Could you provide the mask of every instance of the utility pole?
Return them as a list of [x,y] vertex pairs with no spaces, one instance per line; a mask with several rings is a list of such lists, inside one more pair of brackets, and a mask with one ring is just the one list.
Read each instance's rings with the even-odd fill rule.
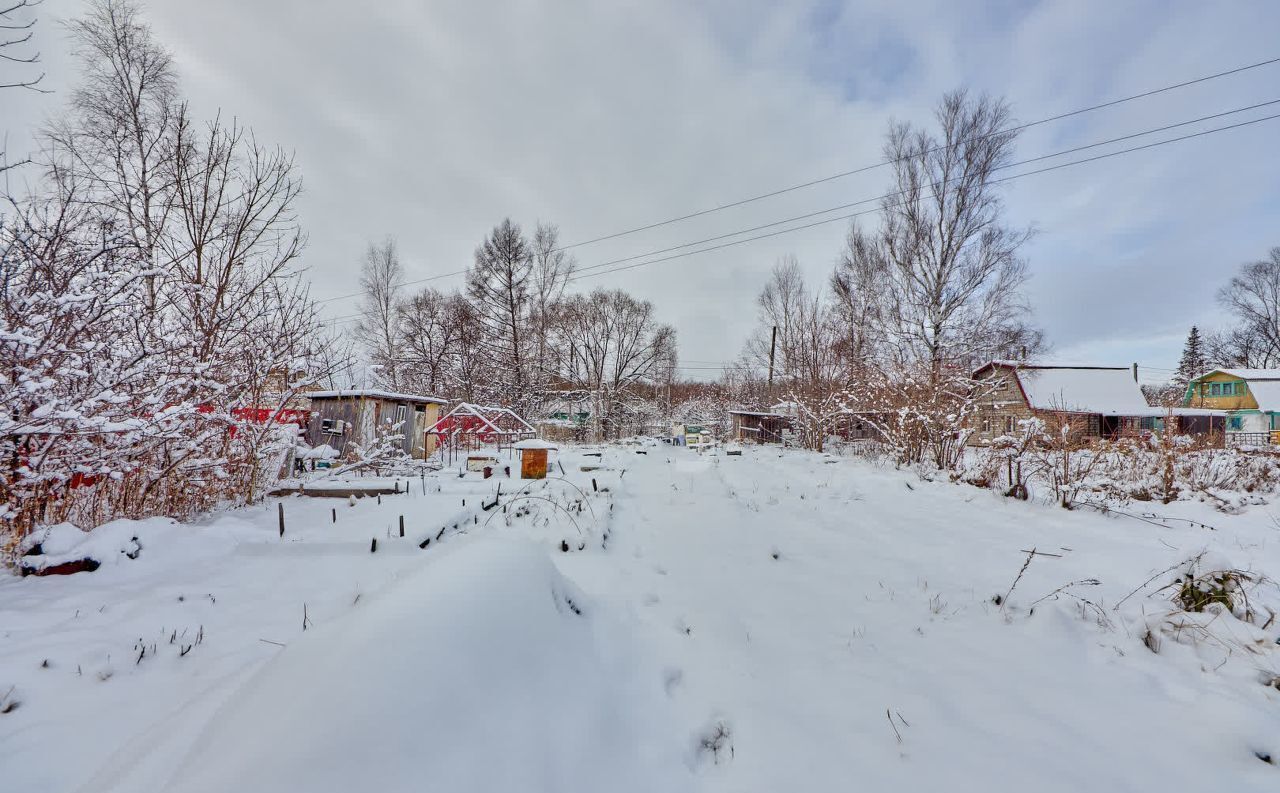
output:
[[777,327],[775,324],[772,329],[768,375],[768,391],[771,399],[772,397],[772,385],[774,369],[775,356],[777,336]]

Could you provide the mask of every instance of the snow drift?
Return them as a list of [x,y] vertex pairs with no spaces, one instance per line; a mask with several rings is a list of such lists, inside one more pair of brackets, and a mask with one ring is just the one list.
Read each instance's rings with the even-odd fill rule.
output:
[[545,551],[530,542],[479,541],[448,550],[398,584],[361,604],[347,617],[301,635],[271,661],[211,720],[166,790],[188,792],[240,790],[244,786],[277,792],[370,791],[678,791],[693,784],[687,761],[687,734],[671,718],[658,673],[640,669],[623,631],[602,621],[579,591],[561,576]]

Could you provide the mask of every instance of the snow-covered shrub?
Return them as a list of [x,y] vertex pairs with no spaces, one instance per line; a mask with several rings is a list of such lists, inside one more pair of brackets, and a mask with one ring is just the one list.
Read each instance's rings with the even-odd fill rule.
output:
[[1165,640],[1227,655],[1240,654],[1247,656],[1273,652],[1275,639],[1269,631],[1274,628],[1280,608],[1280,589],[1273,580],[1263,574],[1238,568],[1228,560],[1202,552],[1174,566],[1136,591],[1148,590],[1148,599],[1164,604],[1163,608],[1147,606],[1129,616],[1147,648],[1160,654]]
[[975,383],[966,376],[946,372],[939,374],[924,370],[903,370],[891,378],[872,379],[847,395],[844,405],[878,431],[895,462],[909,467],[923,462],[938,470],[955,472],[964,460],[966,443],[972,431],[968,426],[969,418],[976,409],[974,399]]

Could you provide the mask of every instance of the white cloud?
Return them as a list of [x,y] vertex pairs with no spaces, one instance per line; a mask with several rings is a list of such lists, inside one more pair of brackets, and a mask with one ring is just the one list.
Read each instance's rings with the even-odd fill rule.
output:
[[[362,11],[348,3],[295,0],[164,0],[148,9],[158,34],[173,49],[194,107],[207,114],[220,107],[253,126],[261,137],[296,149],[307,186],[300,208],[312,241],[305,257],[319,298],[353,291],[363,243],[390,233],[398,237],[413,278],[465,268],[475,243],[501,218],[557,221],[567,242],[585,239],[875,161],[889,117],[922,121],[941,92],[963,84],[1011,99],[1020,118],[1028,120],[1271,56],[1280,10],[1266,2],[1223,4],[1149,2],[1121,7],[1103,0],[1000,3],[977,15],[968,3],[688,3],[379,2]],[[1278,243],[1273,220],[1279,203],[1274,123],[1013,183],[1008,192],[1012,218],[1042,230],[1027,252],[1035,275],[1029,295],[1059,349],[1119,352],[1127,339],[1141,339],[1145,354],[1170,367],[1186,324],[1213,319],[1212,294],[1234,266]],[[582,282],[627,288],[652,301],[679,330],[685,357],[720,361],[735,355],[754,318],[753,298],[776,257],[794,251],[815,280],[824,278],[839,250],[843,223]],[[1027,156],[1274,97],[1278,66],[1059,123],[1027,130],[1018,153]],[[875,171],[769,201],[574,251],[587,265],[876,195],[885,189],[885,173]],[[2,95],[4,124],[15,137],[64,99],[71,72],[62,37],[50,18],[76,13],[73,0],[49,0],[38,32],[56,97]],[[333,314],[350,313],[350,303],[332,303]]]

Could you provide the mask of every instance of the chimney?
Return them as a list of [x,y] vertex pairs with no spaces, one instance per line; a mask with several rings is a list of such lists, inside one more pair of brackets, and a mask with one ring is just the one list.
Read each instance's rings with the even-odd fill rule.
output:
[[1138,363],[1134,362],[1132,365],[1133,377],[1135,383],[1139,382],[1138,381]]

